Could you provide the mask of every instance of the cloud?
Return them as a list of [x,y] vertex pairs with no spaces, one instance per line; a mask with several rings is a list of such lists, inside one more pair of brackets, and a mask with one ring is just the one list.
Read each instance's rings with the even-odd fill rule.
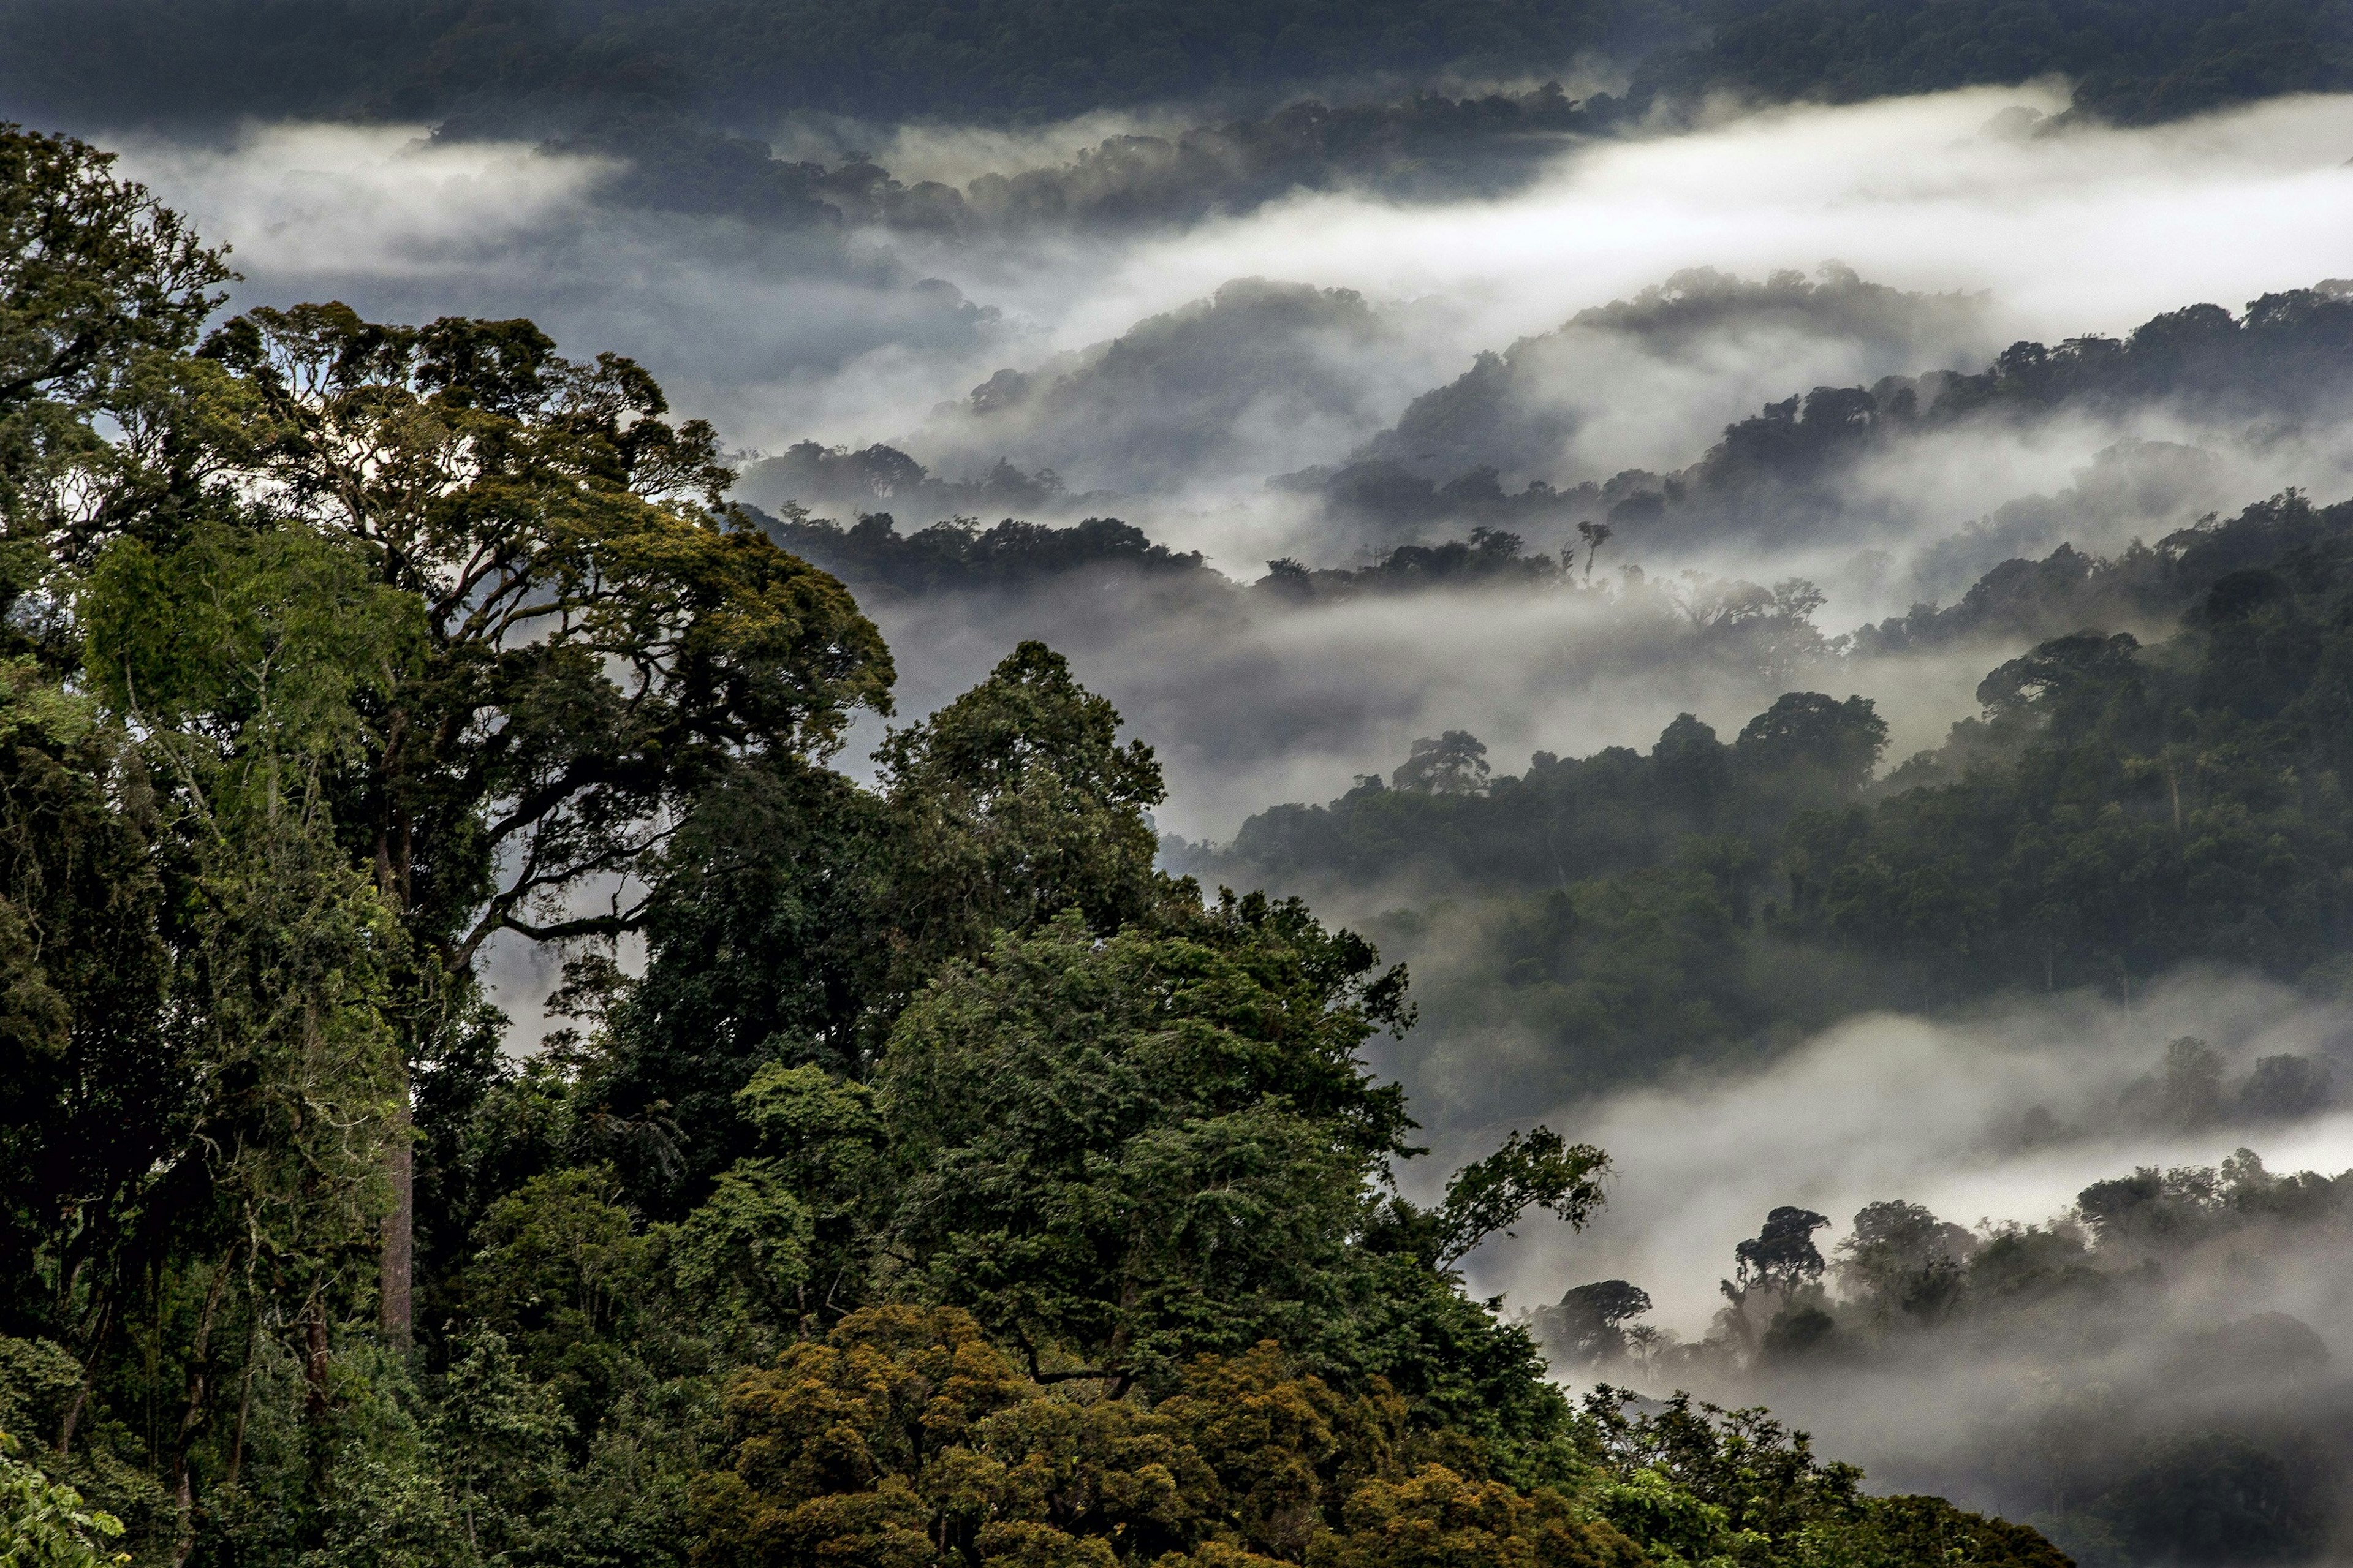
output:
[[189,215],[207,239],[229,244],[244,278],[234,304],[340,298],[375,320],[418,321],[447,314],[533,317],[580,358],[607,350],[635,356],[655,372],[681,411],[714,419],[731,439],[768,439],[839,416],[895,424],[910,401],[927,398],[942,363],[981,363],[1008,351],[1003,321],[946,283],[909,270],[893,256],[828,229],[773,229],[733,217],[647,213],[598,199],[610,162],[502,142],[432,141],[419,126],[291,125],[257,128],[223,145],[133,139],[123,145],[123,169]]
[[[2194,973],[2169,977],[2136,997],[2129,1016],[2116,1000],[2079,994],[2014,999],[1951,1019],[1883,1014],[1852,1018],[1764,1067],[1635,1089],[1581,1105],[1526,1108],[1528,1117],[1618,1154],[1608,1205],[1588,1232],[1575,1236],[1548,1226],[1517,1244],[1497,1244],[1472,1261],[1476,1285],[1535,1305],[1583,1280],[1624,1276],[1651,1292],[1662,1323],[1695,1337],[1720,1304],[1715,1279],[1732,1269],[1732,1249],[1776,1205],[1795,1204],[1833,1216],[1826,1248],[1864,1203],[1902,1197],[1968,1225],[1983,1218],[2039,1223],[2067,1209],[2084,1185],[2141,1165],[2211,1164],[2254,1139],[2274,1170],[2353,1170],[2353,1110],[2286,1130],[2224,1126],[2195,1135],[2152,1136],[2113,1115],[2119,1094],[2160,1059],[2168,1038],[2198,1035],[2240,1063],[2280,1053],[2337,1055],[2353,1044],[2353,1017],[2264,981]],[[2024,1152],[2004,1148],[2006,1131],[2034,1105],[2090,1131],[2061,1144]],[[1454,1133],[1467,1147],[1493,1130]]]
[[[1990,291],[1986,332],[2044,337],[2120,329],[2196,299],[2235,304],[2336,271],[2353,176],[2341,169],[2353,99],[2295,99],[2171,127],[2020,138],[1978,132],[2004,106],[2056,104],[2033,89],[1981,89],[1861,106],[1775,110],[1684,132],[1579,144],[1527,190],[1502,199],[1402,204],[1349,193],[1303,196],[1181,232],[1142,236],[1016,232],[978,242],[916,234],[775,233],[717,219],[631,216],[596,204],[600,163],[502,144],[418,144],[415,127],[258,129],[225,148],[135,142],[127,165],[240,249],[254,298],[332,290],[380,315],[535,310],[579,353],[611,347],[637,354],[735,441],[776,447],[804,435],[861,444],[905,436],[993,372],[1080,351],[1251,276],[1354,289],[1378,311],[1411,303],[1394,339],[1396,374],[1367,373],[1361,424],[1335,423],[1327,461],[1398,416],[1410,396],[1469,367],[1472,359],[1697,266],[1755,279],[1836,258],[1878,285],[1932,293]],[[1626,387],[1611,413],[1663,452],[1748,409],[1782,348],[1729,341],[1688,344],[1694,375],[1652,391]],[[952,133],[908,131],[906,146],[951,173]],[[944,279],[959,292],[916,292],[923,278]],[[1591,369],[1608,404],[1609,365]],[[1103,127],[1071,127],[1073,145]]]
[[1021,467],[1054,468],[1078,489],[1103,487],[1146,495],[1261,494],[1264,476],[1346,447],[1392,408],[1398,392],[1434,368],[1416,362],[1407,321],[1396,311],[1377,310],[1354,292],[1247,278],[1225,283],[1209,298],[1134,324],[1114,340],[1065,354],[1028,371],[1002,370],[957,404],[940,409],[908,445],[927,462],[948,472],[974,472],[1008,455]]
[[1684,267],[1705,266],[1754,277],[1835,257],[1877,282],[1935,292],[1989,289],[2021,332],[2051,337],[2125,327],[2189,300],[2238,300],[2329,274],[2342,260],[2336,227],[2353,195],[2353,176],[2341,169],[2353,100],[2296,99],[2158,130],[2085,130],[2026,140],[1978,133],[1990,115],[2013,103],[2049,104],[2030,89],[1976,89],[1841,108],[1772,110],[1685,134],[1600,142],[1566,154],[1552,178],[1504,201],[1402,207],[1346,195],[1316,196],[1134,248],[1113,274],[1060,313],[1075,331],[1092,334],[1250,273],[1304,278],[1387,300],[1437,292],[1480,302],[1470,326],[1484,347],[1549,329],[1576,310],[1628,295]]
[[[1840,108],[1793,108],[1571,147],[1530,184],[1504,198],[1404,203],[1345,192],[1297,197],[1176,232],[1004,232],[978,239],[878,231],[776,231],[734,219],[626,211],[599,198],[607,163],[511,143],[437,143],[415,127],[261,127],[222,145],[134,140],[124,163],[237,251],[244,301],[340,297],[382,320],[461,313],[537,316],[573,353],[631,353],[662,378],[680,414],[714,417],[732,443],[938,439],[938,455],[978,463],[994,456],[985,421],[936,415],[1001,369],[1048,370],[1071,389],[1016,429],[1074,481],[1124,489],[1121,513],[1247,581],[1280,553],[1356,565],[1379,540],[1325,531],[1298,497],[1263,491],[1270,472],[1341,458],[1475,360],[1620,300],[1633,312],[1592,318],[1535,379],[1578,419],[1575,462],[1691,462],[1727,421],[1811,384],[1955,362],[2011,337],[2117,331],[2195,300],[2231,305],[2337,273],[2353,202],[2353,97],[2302,98],[2153,130],[1980,133],[2008,106],[2057,106],[2042,89],[1985,89]],[[1222,839],[1247,813],[1282,799],[1329,799],[1355,773],[1393,766],[1415,736],[1470,728],[1502,759],[1648,742],[1679,710],[1733,729],[1786,686],[1817,684],[1878,696],[1898,726],[1895,754],[1935,742],[1991,661],[1983,650],[1811,672],[1724,668],[1668,629],[1558,594],[1432,594],[1269,614],[1224,595],[1173,604],[1109,581],[1082,590],[876,605],[901,661],[905,719],[966,688],[1023,635],[1053,640],[1161,751],[1176,787],[1163,826]],[[2071,538],[2094,548],[2301,481],[2326,494],[2353,480],[2327,411],[2301,428],[2211,429],[2159,414],[1950,433],[1850,475],[1858,518],[1803,544],[1702,543],[1672,557],[1625,532],[1610,557],[1751,576],[1818,575],[1834,596],[1820,619],[1835,629],[1956,590],[1993,554]],[[1894,311],[1673,312],[1642,293],[1692,267],[1756,280],[1836,258],[1866,287],[1932,301]],[[1252,277],[1355,296],[1345,321],[1269,334],[1260,314],[1219,318],[1219,289]],[[885,154],[945,174],[1100,139],[1100,121],[1017,147],[910,130]],[[1113,344],[1159,318],[1200,325],[1177,383],[1108,371]],[[2109,457],[2121,442],[2165,442],[2204,458]]]
[[[1945,1018],[1882,1015],[1855,1017],[1762,1068],[1725,1070],[1525,1115],[1614,1152],[1608,1205],[1583,1236],[1540,1219],[1470,1260],[1472,1286],[1525,1311],[1584,1281],[1625,1278],[1650,1293],[1654,1324],[1697,1340],[1723,1303],[1715,1281],[1733,1273],[1733,1249],[1776,1205],[1795,1205],[1831,1217],[1817,1244],[1830,1257],[1863,1204],[1901,1198],[1963,1225],[2044,1224],[2066,1215],[2087,1185],[2147,1167],[2212,1166],[2252,1146],[2274,1173],[2353,1170],[2353,1110],[2293,1121],[2165,1132],[2118,1106],[2178,1035],[2207,1038],[2242,1073],[2259,1058],[2290,1053],[2330,1059],[2342,1082],[2353,1033],[2347,1009],[2246,977],[2191,972],[2135,987],[2132,1006],[2086,994],[2012,998]],[[1814,1436],[1820,1450],[1864,1466],[1876,1489],[1926,1489],[2020,1518],[2038,1510],[2076,1510],[2054,1530],[2083,1530],[2083,1510],[2147,1459],[2146,1439],[2220,1430],[2248,1435],[2299,1468],[2327,1474],[2353,1389],[2337,1371],[2353,1352],[2353,1268],[2330,1219],[2297,1222],[2237,1215],[2211,1238],[2118,1245],[2105,1287],[1989,1300],[1930,1331],[1901,1322],[1880,1331],[1849,1310],[1844,1352],[1749,1366],[1686,1360],[1651,1376],[1620,1366],[1600,1374],[1661,1394],[1672,1384],[1728,1405],[1762,1404]],[[1498,1128],[1449,1129],[1434,1168],[1492,1144]],[[2073,1131],[2021,1150],[2021,1116],[2036,1106]]]
[[[1902,746],[1935,743],[1985,670],[1977,650],[1862,671],[1802,662],[1768,668],[1702,638],[1673,607],[1648,591],[1620,598],[1559,588],[1430,590],[1296,607],[1220,584],[1131,579],[1109,573],[1057,578],[1027,592],[870,600],[868,606],[896,653],[901,713],[922,714],[964,689],[1024,637],[1039,637],[1067,655],[1078,678],[1115,702],[1130,734],[1155,746],[1173,786],[1159,826],[1188,837],[1227,840],[1247,815],[1282,800],[1325,800],[1345,792],[1354,774],[1394,768],[1417,737],[1461,728],[1475,731],[1504,771],[1516,771],[1536,749],[1578,756],[1616,743],[1646,747],[1679,711],[1694,710],[1730,734],[1782,690],[1822,683],[1886,694]],[[863,754],[864,731],[848,753]]]

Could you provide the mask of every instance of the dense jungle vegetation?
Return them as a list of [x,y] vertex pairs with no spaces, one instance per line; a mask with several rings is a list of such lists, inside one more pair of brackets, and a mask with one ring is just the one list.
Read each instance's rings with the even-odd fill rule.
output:
[[[1607,1155],[1525,1127],[1416,1205],[1389,1178],[1415,1152],[1409,1107],[1359,1052],[1413,1019],[1405,973],[1299,902],[1201,891],[1155,868],[1158,764],[1050,649],[1028,643],[958,700],[889,736],[870,789],[828,766],[854,714],[890,711],[891,654],[844,586],[726,510],[713,437],[627,359],[568,360],[528,321],[375,324],[334,303],[218,313],[225,260],[88,145],[5,128],[0,147],[0,1551],[13,1563],[255,1564],[2063,1564],[2041,1535],[1924,1497],[1881,1497],[1762,1413],[1563,1398],[1527,1331],[1465,1294],[1456,1264],[1488,1236],[1590,1216]],[[482,988],[493,942],[563,944],[570,1030],[518,1062]],[[635,978],[611,956],[620,937],[645,943]]]

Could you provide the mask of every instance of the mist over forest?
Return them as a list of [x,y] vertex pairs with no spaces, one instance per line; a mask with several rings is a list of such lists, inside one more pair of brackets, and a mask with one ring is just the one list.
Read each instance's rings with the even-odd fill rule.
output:
[[2353,6],[2339,0],[1542,0],[1079,5],[1061,0],[0,0],[0,1561],[74,1568],[2237,1568],[2353,1556]]

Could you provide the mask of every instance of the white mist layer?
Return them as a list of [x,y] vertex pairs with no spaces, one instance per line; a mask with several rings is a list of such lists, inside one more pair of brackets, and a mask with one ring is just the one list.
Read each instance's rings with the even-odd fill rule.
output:
[[[1846,1022],[1761,1069],[1631,1090],[1530,1119],[1613,1152],[1608,1204],[1582,1235],[1535,1215],[1516,1240],[1493,1243],[1472,1260],[1477,1292],[1507,1294],[1514,1309],[1544,1305],[1581,1282],[1623,1277],[1651,1294],[1659,1325],[1697,1339],[1722,1303],[1715,1282],[1732,1272],[1733,1248],[1780,1204],[1816,1209],[1834,1223],[1819,1239],[1826,1257],[1864,1204],[1891,1198],[1922,1204],[1949,1221],[2041,1223],[2064,1213],[2086,1184],[2143,1166],[2213,1165],[2242,1145],[2255,1148],[2273,1172],[2353,1170],[2353,1109],[2288,1126],[2223,1126],[2191,1135],[2145,1132],[2114,1113],[2124,1088],[2160,1064],[2167,1040],[2189,1034],[2207,1039],[2242,1071],[2263,1055],[2335,1055],[2353,1030],[2353,1010],[2314,1005],[2259,979],[2189,973],[2136,991],[2131,1010],[2078,994],[1998,1005],[1962,1021],[1874,1014]],[[2091,1131],[2031,1152],[2003,1152],[2007,1129],[2036,1104],[2071,1126],[2090,1119]],[[1450,1157],[1500,1136],[1500,1128],[1451,1135]]]
[[[1519,773],[1535,751],[1578,757],[1617,744],[1646,751],[1679,712],[1694,712],[1728,740],[1785,690],[1818,689],[1872,697],[1892,726],[1891,760],[1941,743],[1954,718],[1975,710],[1974,688],[2002,655],[1974,646],[1899,659],[1805,659],[1767,670],[1702,641],[1682,616],[1654,601],[1541,589],[1378,595],[1293,609],[1217,593],[1198,597],[1079,576],[1020,595],[945,595],[867,605],[895,653],[899,721],[930,711],[965,689],[1026,637],[1042,639],[1070,658],[1076,678],[1120,709],[1125,734],[1154,746],[1171,786],[1157,825],[1190,838],[1227,842],[1248,816],[1282,801],[1324,802],[1345,793],[1356,773],[1387,773],[1408,757],[1413,739],[1463,728],[1484,742],[1496,772]],[[883,725],[870,719],[853,731],[839,763],[858,776]]]
[[[2353,97],[2301,98],[2157,130],[2096,130],[2021,140],[1978,133],[2002,107],[2044,101],[2027,89],[1978,89],[1844,108],[1779,110],[1683,135],[1600,143],[1565,154],[1549,178],[1508,199],[1407,207],[1354,194],[1305,196],[1172,237],[928,251],[923,265],[1031,323],[1052,348],[1074,350],[1250,275],[1351,288],[1377,301],[1438,300],[1417,353],[1468,364],[1473,353],[1556,328],[1577,310],[1629,296],[1685,267],[1706,266],[1754,278],[1837,258],[1873,281],[1922,292],[1990,291],[1996,338],[2125,332],[2156,313],[2204,300],[2228,306],[2348,270],[2341,239],[2353,211],[2353,173],[2341,166],[2353,136]],[[1620,401],[1591,458],[1627,464],[1686,461],[1764,398],[1894,367],[1832,356],[1818,365],[1772,343],[1702,347],[1679,376],[1647,376],[1616,387]]]
[[462,293],[512,257],[512,247],[558,224],[581,220],[593,183],[611,166],[595,158],[542,156],[523,143],[431,144],[428,127],[316,124],[259,127],[227,148],[134,141],[121,149],[125,170],[189,214],[207,240],[232,245],[239,268],[262,277],[296,279],[324,274],[387,279],[438,277]]
[[[2013,139],[1979,133],[2002,107],[2057,102],[2038,89],[1976,89],[1855,107],[1774,110],[1680,134],[1598,143],[1569,152],[1535,186],[1503,200],[1406,206],[1354,194],[1302,197],[1187,231],[1141,235],[1024,234],[979,244],[889,235],[782,237],[717,220],[600,215],[588,198],[603,165],[505,146],[418,145],[415,128],[281,127],[255,132],[227,150],[136,143],[125,165],[237,251],[248,300],[341,296],[364,311],[400,319],[458,311],[538,314],[575,354],[609,348],[637,355],[671,387],[681,412],[717,418],[730,441],[773,449],[805,436],[855,444],[903,437],[995,369],[1078,349],[1252,275],[1354,289],[1399,314],[1394,364],[1343,425],[1312,432],[1320,453],[1298,441],[1249,444],[1270,461],[1332,460],[1398,413],[1422,379],[1697,265],[1753,277],[1839,259],[1874,282],[1933,292],[1990,290],[1989,340],[2125,331],[2159,311],[2206,300],[2228,305],[2347,270],[2341,240],[2353,212],[2353,97],[2293,99],[2169,127]],[[1763,398],[1883,369],[1870,353],[1767,341],[1697,345],[1673,374],[1624,376],[1621,365],[1593,366],[1607,415],[1588,454],[1595,462],[1684,462]],[[1001,159],[1013,148],[910,131],[905,150],[940,174]],[[1204,541],[1244,571],[1261,559],[1244,519],[1204,518]],[[1199,478],[1222,494],[1247,491],[1261,476],[1230,468]],[[972,305],[912,286],[926,274],[957,284]]]
[[2305,97],[2152,130],[2094,130],[2018,141],[1978,132],[2005,106],[2060,107],[2057,97],[2024,89],[1977,89],[1850,107],[1780,109],[1680,136],[1599,143],[1565,155],[1552,178],[1504,201],[1406,207],[1348,194],[1303,197],[1178,237],[1134,244],[1095,285],[1073,298],[1066,277],[972,274],[973,290],[1056,324],[1060,347],[1097,340],[1242,275],[1295,277],[1390,300],[1435,293],[1482,301],[1486,312],[1465,325],[1482,347],[1550,329],[1575,310],[1627,295],[1683,267],[1708,266],[1754,276],[1837,258],[1875,281],[1930,291],[1993,289],[2022,331],[2054,337],[2126,330],[2156,312],[2206,299],[2235,304],[2270,289],[2300,286],[2345,268],[2344,219],[2353,209],[2353,173],[2341,168],[2353,135],[2353,97]]

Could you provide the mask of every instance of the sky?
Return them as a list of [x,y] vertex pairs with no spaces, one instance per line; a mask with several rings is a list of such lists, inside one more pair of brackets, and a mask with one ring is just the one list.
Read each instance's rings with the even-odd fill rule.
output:
[[[1843,108],[1773,110],[1690,131],[1571,148],[1532,186],[1503,199],[1407,205],[1352,194],[1314,195],[1192,226],[1095,235],[1035,227],[981,240],[867,232],[812,239],[723,221],[616,212],[596,200],[600,164],[513,145],[435,143],[418,128],[257,127],[227,147],[131,142],[125,165],[236,249],[246,300],[333,296],[383,316],[533,313],[579,354],[609,348],[642,358],[684,412],[712,417],[737,448],[776,451],[799,438],[859,445],[903,439],[997,369],[1037,365],[1252,276],[1356,290],[1395,322],[1386,367],[1370,367],[1357,429],[1332,427],[1282,458],[1330,462],[1472,358],[1696,266],[1752,277],[1840,261],[1871,281],[1909,290],[1985,294],[1984,342],[2124,331],[2158,311],[2205,300],[2230,307],[2341,271],[2353,218],[2353,99],[2298,98],[2165,128],[2023,137],[1987,128],[2005,108],[2057,109],[2056,91],[1978,89]],[[1696,354],[1704,377],[1661,375],[1626,391],[1636,410],[1612,448],[1644,465],[1693,458],[1717,428],[1809,368],[1786,344],[1775,363]],[[1181,493],[1145,498],[1173,542],[1208,547],[1219,563],[1253,567],[1269,519],[1202,503],[1250,493],[1265,474],[1199,474]],[[1005,144],[975,133],[974,167]]]

